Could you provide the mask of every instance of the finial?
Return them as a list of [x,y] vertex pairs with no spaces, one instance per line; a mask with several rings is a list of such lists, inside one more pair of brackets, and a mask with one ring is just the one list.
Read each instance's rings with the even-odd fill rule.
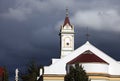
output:
[[90,34],[88,32],[88,26],[87,28],[87,35],[86,33],[87,42],[89,40]]
[[69,14],[68,9],[68,8],[66,8],[66,17],[68,17],[68,12]]

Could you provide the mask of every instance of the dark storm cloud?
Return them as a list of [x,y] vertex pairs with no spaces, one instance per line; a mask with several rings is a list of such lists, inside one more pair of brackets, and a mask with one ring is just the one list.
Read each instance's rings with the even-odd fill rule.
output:
[[[0,23],[2,24],[2,27],[0,29],[1,44],[1,48],[4,49],[5,52],[10,53],[8,54],[9,58],[11,56],[13,56],[14,59],[14,55],[15,56],[19,58],[21,57],[32,56],[34,52],[40,50],[45,50],[45,48],[47,52],[49,48],[52,49],[51,47],[53,46],[54,49],[54,45],[57,43],[54,43],[55,40],[53,36],[57,36],[53,34],[57,32],[54,32],[51,28],[45,27],[37,27],[37,26],[33,28],[32,29],[32,25],[30,28],[30,25],[26,25],[29,23],[23,24],[15,22],[14,23],[16,24],[10,24],[14,22],[10,22],[9,20],[10,23],[5,24],[5,22]],[[48,38],[48,34],[51,37],[49,38]],[[26,52],[26,56],[24,55]],[[49,39],[49,42],[48,40]]]
[[[119,43],[120,37],[119,38],[120,34],[119,32],[104,31],[97,31],[92,29],[88,29],[88,32],[90,35],[89,39],[88,37],[89,42],[99,49],[101,50],[113,58],[119,61],[120,59],[119,54],[120,50],[119,52],[120,45],[120,41]],[[85,42],[87,39],[86,35],[87,29],[88,28],[83,28],[79,29],[81,28],[76,28],[76,30],[75,30],[77,34],[75,34],[75,42],[76,40],[75,45],[76,48],[80,46],[85,43]]]
[[87,26],[91,35],[89,39],[89,41],[97,47],[117,60],[120,60],[119,50],[120,46],[120,41],[119,43],[120,37],[120,23],[119,25],[120,19],[120,9],[119,11],[120,5],[119,7],[120,1],[118,0],[76,0],[78,1],[70,0],[69,2],[66,0],[0,0],[0,65],[6,65],[10,67],[11,73],[12,75],[14,73],[14,69],[18,67],[23,68],[20,66],[25,66],[31,59],[35,59],[36,60],[38,64],[42,64],[47,65],[51,63],[51,58],[55,57],[56,58],[60,57],[59,39],[59,35],[58,37],[60,25],[62,25],[64,21],[65,15],[65,10],[68,6],[70,15],[69,13],[71,23],[75,25],[75,49],[85,43],[86,39],[86,28]]

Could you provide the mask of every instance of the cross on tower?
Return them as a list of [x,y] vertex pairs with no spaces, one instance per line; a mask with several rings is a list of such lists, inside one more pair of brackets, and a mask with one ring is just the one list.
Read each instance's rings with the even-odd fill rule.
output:
[[68,8],[66,8],[66,17],[68,17],[69,11],[68,13]]
[[89,40],[90,34],[88,32],[88,26],[87,28],[87,35],[86,33],[87,42]]

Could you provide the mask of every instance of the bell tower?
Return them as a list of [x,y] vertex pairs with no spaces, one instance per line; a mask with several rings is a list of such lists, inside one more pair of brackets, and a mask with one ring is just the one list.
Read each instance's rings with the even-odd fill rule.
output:
[[60,31],[60,44],[61,54],[61,58],[65,57],[66,56],[73,51],[74,51],[74,27],[75,26],[71,25],[68,15],[68,9],[66,9],[66,16],[64,22],[65,23],[61,26]]

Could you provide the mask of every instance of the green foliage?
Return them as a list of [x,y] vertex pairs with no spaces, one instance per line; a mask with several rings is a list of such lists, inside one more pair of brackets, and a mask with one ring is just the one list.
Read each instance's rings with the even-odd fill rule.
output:
[[71,66],[70,65],[69,73],[67,73],[67,75],[65,77],[65,81],[90,81],[85,71],[82,66],[83,65],[75,64],[75,67]]
[[43,66],[38,67],[35,62],[32,61],[28,66],[27,73],[28,74],[25,74],[21,75],[21,79],[24,81],[37,81],[37,77],[39,76],[39,69],[44,67],[41,67]]
[[8,72],[6,67],[4,67],[4,81],[9,81],[8,78]]

